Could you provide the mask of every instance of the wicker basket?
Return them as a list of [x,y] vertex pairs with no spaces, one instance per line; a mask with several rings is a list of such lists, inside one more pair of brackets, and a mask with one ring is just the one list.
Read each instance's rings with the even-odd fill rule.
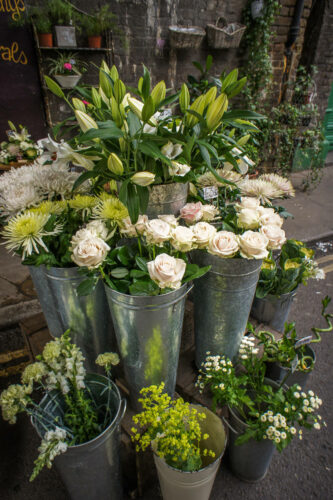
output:
[[194,26],[169,26],[170,40],[170,44],[171,48],[179,49],[194,48],[198,48],[200,45],[206,33],[205,30],[200,27]]
[[[216,25],[208,24],[206,27],[208,41],[208,45],[213,48],[237,48],[239,45],[242,37],[246,28],[246,26],[239,23],[233,23],[227,24],[223,18],[219,18],[216,23]],[[221,26],[217,26],[220,24]]]

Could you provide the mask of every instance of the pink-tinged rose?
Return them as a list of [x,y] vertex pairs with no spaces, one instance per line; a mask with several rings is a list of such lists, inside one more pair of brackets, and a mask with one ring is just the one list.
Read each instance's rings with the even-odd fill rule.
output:
[[72,69],[72,64],[70,63],[64,63],[64,69],[67,69],[65,70],[71,71]]
[[193,224],[201,220],[203,214],[202,211],[202,206],[201,202],[196,202],[198,203],[189,203],[184,206],[180,211],[180,217],[188,224]]
[[238,238],[234,233],[227,231],[219,231],[213,236],[209,242],[208,247],[208,252],[214,255],[224,258],[231,258],[235,256],[239,249]]
[[266,225],[261,227],[260,232],[265,235],[268,239],[269,240],[268,247],[269,250],[274,250],[281,249],[282,245],[284,244],[286,240],[285,231],[280,228],[279,226],[275,225]]
[[147,262],[148,271],[151,279],[158,284],[161,289],[165,288],[169,288],[176,289],[180,287],[186,268],[186,263],[181,259],[175,258],[166,254],[159,254],[154,261]]

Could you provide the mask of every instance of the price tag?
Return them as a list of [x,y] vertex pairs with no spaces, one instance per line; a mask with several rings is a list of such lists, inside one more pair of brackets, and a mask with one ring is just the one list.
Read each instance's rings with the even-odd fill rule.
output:
[[203,188],[203,198],[206,200],[214,199],[218,197],[218,188],[215,186],[209,186]]
[[312,339],[312,336],[308,336],[299,340],[295,343],[294,348],[297,349],[303,345],[307,345],[307,344],[311,343]]

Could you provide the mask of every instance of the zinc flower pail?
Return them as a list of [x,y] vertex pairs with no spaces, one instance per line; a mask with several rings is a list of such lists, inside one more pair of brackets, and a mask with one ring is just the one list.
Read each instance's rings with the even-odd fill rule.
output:
[[194,304],[195,356],[196,364],[199,369],[205,360],[208,351],[212,355],[224,355],[233,360],[237,354],[244,334],[260,271],[262,260],[235,258],[222,258],[200,251],[193,251],[191,255],[192,261],[201,266],[212,265],[208,273],[195,281],[193,290]]
[[199,411],[206,414],[206,419],[200,422],[202,433],[210,434],[208,440],[202,441],[202,446],[215,452],[215,457],[203,457],[203,466],[200,470],[192,472],[187,472],[176,469],[168,465],[168,464],[154,452],[154,459],[158,474],[162,495],[164,500],[208,500],[213,486],[214,481],[224,453],[226,445],[226,433],[224,427],[220,418],[208,409],[199,405],[191,405]]
[[156,384],[165,383],[165,390],[172,398],[175,388],[186,296],[191,287],[186,284],[178,289],[168,293],[156,296],[134,296],[121,293],[105,286],[106,293],[111,313],[120,354],[123,364],[127,383],[129,388],[131,405],[134,409],[139,411],[142,409],[138,402],[141,388]]
[[189,190],[189,183],[175,183],[149,186],[149,201],[147,209],[147,215],[151,218],[157,217],[158,215],[171,214],[176,216],[179,214],[180,210],[186,203]]
[[[72,500],[123,500],[120,461],[120,424],[126,409],[126,401],[122,399],[117,386],[111,382],[111,389],[108,389],[108,381],[106,377],[96,374],[87,374],[86,383],[97,404],[109,404],[113,414],[113,418],[106,429],[100,435],[89,441],[79,445],[69,446],[66,452],[56,457],[54,462],[69,493]],[[55,417],[61,417],[63,413],[64,401],[60,392],[53,391],[49,394],[45,395],[40,404],[47,412]],[[33,417],[32,422],[41,438],[45,431]]]
[[[276,362],[266,362],[266,376],[271,379],[280,383],[283,381],[284,385],[290,387],[295,384],[300,385],[304,389],[308,380],[308,379],[312,372],[312,369],[307,371],[303,371],[296,369],[293,373],[290,368],[285,368],[280,364]],[[305,345],[305,356],[311,358],[314,364],[316,360],[315,352],[313,350],[309,345]]]
[[296,292],[293,291],[280,296],[268,295],[263,298],[254,298],[251,311],[251,316],[259,321],[268,325],[280,332],[284,332],[284,325],[288,318],[289,314]]
[[[79,273],[79,268],[54,268],[44,269],[52,300],[46,307],[45,314],[51,334],[56,337],[61,336],[67,329],[71,329],[71,340],[81,349],[85,359],[84,366],[89,371],[96,371],[95,360],[99,354],[115,350],[116,344],[113,326],[103,285],[99,280],[94,291],[87,296],[78,296],[77,287],[86,277]],[[57,319],[55,323],[49,323],[49,309],[53,310]],[[42,307],[44,312],[43,302]]]

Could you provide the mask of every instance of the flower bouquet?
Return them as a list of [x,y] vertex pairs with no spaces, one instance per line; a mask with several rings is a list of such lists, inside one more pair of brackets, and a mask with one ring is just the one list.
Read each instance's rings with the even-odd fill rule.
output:
[[140,400],[143,410],[132,418],[136,427],[132,428],[132,439],[136,446],[136,451],[145,450],[151,446],[154,453],[154,458],[158,473],[164,500],[170,500],[175,498],[208,500],[219,464],[226,445],[226,436],[221,420],[206,408],[184,402],[182,398],[172,400],[168,395],[163,393],[164,384],[142,388]]
[[[119,479],[115,480],[111,476],[119,474],[118,439],[118,428],[122,403],[119,391],[111,379],[111,367],[119,362],[118,354],[110,353],[101,354],[95,362],[104,368],[108,377],[85,373],[82,352],[70,341],[69,330],[59,338],[46,344],[42,353],[37,358],[37,362],[27,366],[22,375],[22,383],[9,386],[0,396],[0,402],[3,418],[14,424],[19,413],[25,413],[31,417],[31,421],[42,439],[34,469],[30,479],[34,480],[44,466],[51,468],[54,459],[70,493],[74,492],[73,499],[87,494],[91,499],[98,491],[102,498],[109,493],[108,488],[113,488],[116,496],[121,494]],[[39,402],[35,400],[36,390],[41,391],[44,397]],[[89,460],[89,453],[92,453],[91,444],[93,445],[95,460]]]
[[230,430],[229,453],[232,470],[239,478],[254,482],[262,479],[267,472],[274,448],[281,452],[297,434],[302,439],[302,427],[320,429],[320,415],[315,414],[323,402],[311,390],[306,393],[302,391],[300,386],[294,385],[288,389],[265,377],[265,365],[262,359],[257,358],[258,349],[254,347],[254,337],[244,337],[240,348],[237,366],[224,356],[213,356],[208,353],[206,359],[201,368],[197,384],[202,391],[208,385],[213,395],[213,405],[228,405]]
[[10,121],[8,122],[10,129],[7,133],[8,141],[1,142],[0,147],[0,163],[7,165],[16,162],[23,164],[34,161],[39,156],[42,154],[42,150],[31,138],[31,136],[28,132],[27,128],[20,125],[20,130],[19,132],[14,124]]

